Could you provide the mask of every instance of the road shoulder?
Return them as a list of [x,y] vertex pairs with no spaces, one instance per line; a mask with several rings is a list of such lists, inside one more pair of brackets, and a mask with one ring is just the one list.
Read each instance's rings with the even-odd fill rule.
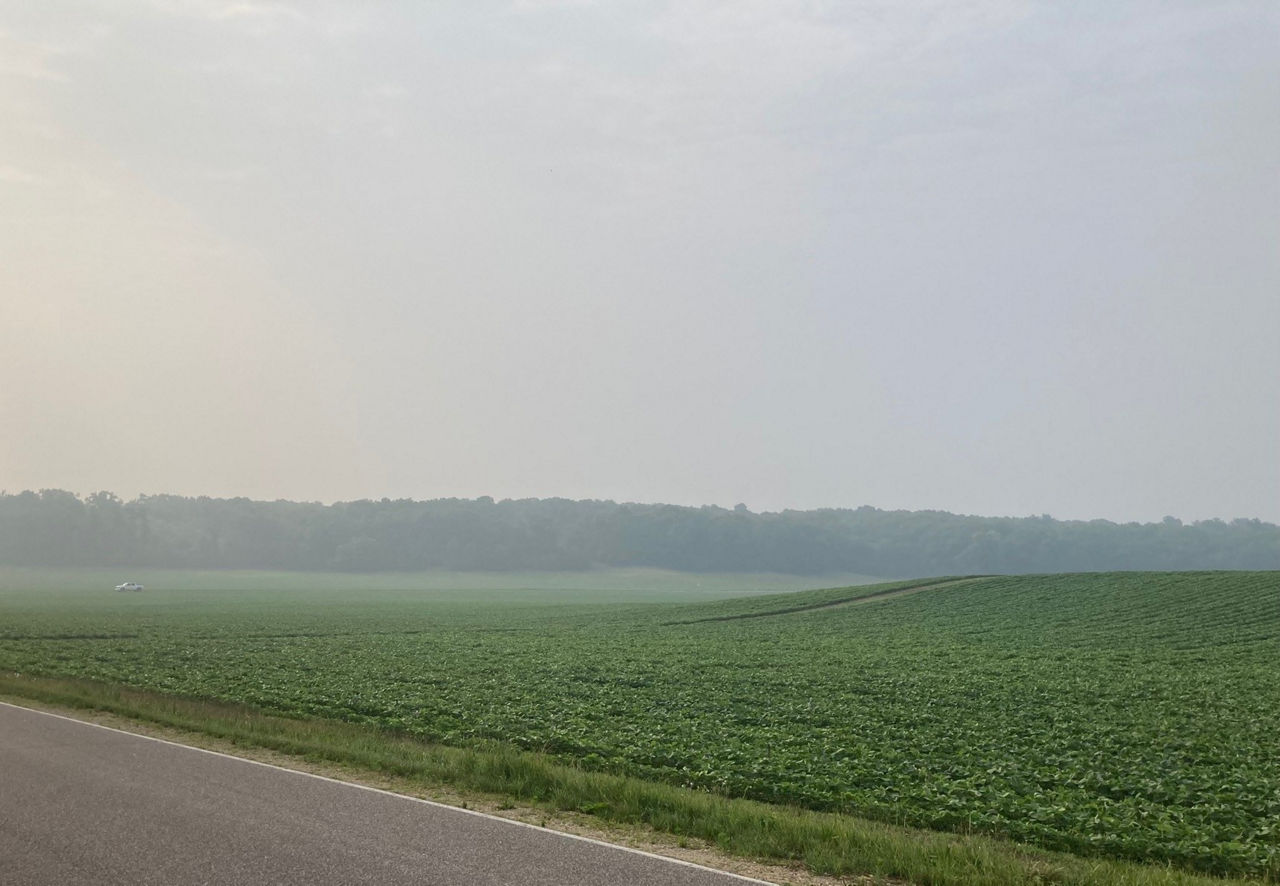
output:
[[713,869],[788,886],[846,886],[878,882],[873,878],[835,878],[816,875],[795,866],[767,864],[729,855],[696,839],[678,838],[643,827],[613,824],[583,813],[575,813],[514,804],[499,796],[460,792],[448,786],[426,784],[422,781],[330,762],[290,755],[259,747],[248,746],[200,733],[136,720],[110,713],[55,705],[5,693],[0,695],[0,701],[110,728],[318,776],[416,798],[695,864]]

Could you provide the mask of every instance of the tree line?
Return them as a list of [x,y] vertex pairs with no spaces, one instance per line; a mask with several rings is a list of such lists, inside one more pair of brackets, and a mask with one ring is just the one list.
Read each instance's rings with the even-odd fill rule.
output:
[[810,574],[852,572],[883,576],[1119,570],[1280,569],[1280,526],[1255,520],[1133,523],[955,515],[939,511],[891,511],[868,507],[756,513],[741,505],[731,509],[552,498],[515,500],[465,499],[352,501],[332,504],[153,495],[126,501],[107,491],[81,496],[58,489],[0,494],[0,564],[14,566],[88,566],[269,569],[323,571],[508,570],[574,570],[602,567],[654,567],[678,570]]

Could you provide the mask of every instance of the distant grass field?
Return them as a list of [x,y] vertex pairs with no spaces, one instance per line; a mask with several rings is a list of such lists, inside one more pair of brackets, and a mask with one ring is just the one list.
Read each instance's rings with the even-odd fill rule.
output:
[[515,599],[545,603],[571,602],[670,601],[710,600],[808,589],[877,583],[883,578],[847,573],[805,576],[764,573],[693,573],[651,568],[615,568],[561,572],[467,572],[447,571],[356,573],[247,570],[185,570],[169,569],[107,570],[100,568],[29,568],[0,566],[0,592],[56,591],[60,593],[86,591],[92,598],[126,580],[142,582],[151,593],[184,594],[191,591],[248,591],[256,598],[260,592],[297,591],[310,595],[330,592],[349,600],[352,593],[383,591],[408,593],[411,599],[476,601],[476,592],[484,592],[485,602]]
[[543,752],[582,767],[743,797],[944,830],[993,834],[1072,853],[1168,863],[1208,872],[1280,878],[1280,573],[1120,574],[981,578],[896,594],[921,582],[721,600],[732,588],[717,587],[701,596],[616,587],[603,596],[562,589],[480,591],[442,588],[308,586],[306,578],[272,588],[161,589],[129,595],[33,582],[0,593],[0,671],[90,678],[187,696],[243,702],[287,715],[318,716],[368,724],[451,745],[515,747]]

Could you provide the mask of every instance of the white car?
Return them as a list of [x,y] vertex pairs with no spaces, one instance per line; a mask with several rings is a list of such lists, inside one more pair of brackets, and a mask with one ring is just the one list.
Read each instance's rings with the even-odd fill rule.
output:
[[116,591],[141,591],[145,588],[142,584],[130,581],[128,581],[114,587]]

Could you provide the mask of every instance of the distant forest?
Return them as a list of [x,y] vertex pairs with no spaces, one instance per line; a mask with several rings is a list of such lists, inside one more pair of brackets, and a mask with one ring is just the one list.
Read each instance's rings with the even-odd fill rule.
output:
[[965,516],[935,511],[887,511],[870,507],[755,513],[740,505],[733,509],[557,499],[467,499],[358,501],[331,504],[155,495],[125,501],[106,491],[82,497],[58,489],[0,495],[0,565],[231,568],[326,571],[507,570],[574,570],[601,567],[652,567],[676,570],[808,574],[851,572],[889,577],[953,574],[1117,570],[1280,569],[1280,527],[1255,520],[1181,522],[1173,518],[1150,524]]

